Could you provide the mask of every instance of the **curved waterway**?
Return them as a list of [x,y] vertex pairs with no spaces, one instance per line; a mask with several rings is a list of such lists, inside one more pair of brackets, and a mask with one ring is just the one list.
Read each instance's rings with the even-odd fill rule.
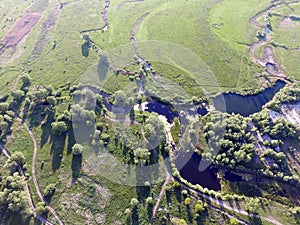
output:
[[[274,86],[266,89],[262,92],[258,94],[244,96],[236,93],[225,93],[218,96],[214,99],[214,103],[217,110],[229,113],[237,113],[246,116],[250,115],[261,110],[264,105],[271,100],[278,91],[284,87],[286,83],[278,80]],[[180,173],[182,177],[192,184],[198,184],[209,189],[216,190],[220,190],[221,186],[216,174],[218,170],[209,168],[203,171],[199,171],[199,165],[201,161],[201,156],[193,152],[189,159],[183,159],[187,161],[184,166],[180,168]],[[176,117],[179,117],[179,113],[172,110],[172,107],[158,100],[153,100],[150,102],[146,102],[144,108],[145,111],[152,112],[165,116],[170,124]],[[128,108],[120,109],[116,108],[108,101],[109,95],[103,92],[100,92],[103,98],[103,102],[107,110],[116,112],[117,113],[127,113],[132,109]],[[207,109],[204,107],[195,106],[196,113],[203,116],[208,113]],[[187,113],[195,113],[195,111],[190,112],[187,108]],[[238,179],[230,177],[231,179],[238,180]]]
[[225,93],[218,96],[214,99],[214,105],[216,109],[222,112],[233,113],[239,114],[243,116],[248,116],[252,114],[260,111],[264,105],[272,99],[279,90],[283,88],[286,84],[286,83],[280,80],[278,80],[275,85],[269,88],[267,88],[262,92],[258,94],[244,96],[239,94],[233,93]]

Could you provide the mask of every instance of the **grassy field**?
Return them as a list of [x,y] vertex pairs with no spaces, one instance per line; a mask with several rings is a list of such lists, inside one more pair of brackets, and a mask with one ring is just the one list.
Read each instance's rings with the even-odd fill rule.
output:
[[223,40],[230,43],[238,50],[243,50],[244,45],[248,45],[252,44],[255,39],[256,33],[258,28],[254,27],[249,23],[249,19],[253,16],[258,12],[268,7],[270,3],[267,1],[259,1],[255,0],[245,1],[238,1],[238,5],[236,0],[231,0],[227,1],[221,1],[214,6],[210,12],[209,20],[212,25],[211,30],[219,36]]
[[[214,23],[218,23],[224,17],[230,17],[230,12],[223,10],[224,15],[217,9],[221,7],[231,7],[225,2],[221,2],[215,1],[211,2],[203,1],[195,1],[179,2],[180,1],[167,3],[159,7],[146,18],[142,24],[137,37],[141,40],[153,39],[172,42],[184,46],[197,54],[209,68],[217,79],[218,83],[224,90],[233,89],[237,90],[241,92],[257,85],[257,80],[253,79],[256,72],[260,70],[249,61],[247,47],[235,42],[237,39],[231,40],[230,37],[222,37],[212,27]],[[234,32],[235,27],[228,25],[222,34]],[[248,23],[250,19],[245,16],[242,21],[242,25]],[[246,36],[246,31],[244,28],[239,36]],[[250,42],[251,32],[247,41]],[[164,27],[168,29],[160,29]],[[215,6],[217,11],[214,11]],[[245,37],[241,42],[247,38]]]
[[271,16],[271,23],[273,27],[274,31],[274,37],[273,39],[275,43],[284,46],[289,49],[285,49],[281,47],[275,47],[275,54],[282,67],[286,73],[288,77],[294,78],[298,80],[300,79],[300,64],[299,66],[300,54],[299,46],[300,40],[300,36],[298,31],[300,28],[300,21],[294,21],[283,18],[286,16],[300,16],[300,4],[294,4],[289,6],[292,8],[290,8],[283,6],[273,11],[278,14],[283,16]]

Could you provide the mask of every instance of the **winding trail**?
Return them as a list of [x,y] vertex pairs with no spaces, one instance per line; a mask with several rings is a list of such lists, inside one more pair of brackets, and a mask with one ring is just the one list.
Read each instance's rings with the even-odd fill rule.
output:
[[[47,225],[54,225],[51,222],[47,221],[48,220],[44,218],[39,215],[37,215],[36,211],[31,195],[29,188],[29,187],[23,168],[18,164],[17,163],[17,167],[19,171],[19,172],[23,178],[24,183],[24,187],[28,197],[28,202],[31,209],[35,218],[36,218],[41,222]],[[11,153],[1,144],[0,143],[0,148],[5,156],[8,158],[12,157],[11,156]]]
[[54,209],[44,198],[42,194],[36,177],[35,166],[37,152],[38,148],[37,146],[37,142],[34,136],[27,123],[22,119],[15,113],[15,117],[18,121],[22,123],[22,124],[25,128],[27,132],[30,136],[34,145],[34,148],[32,160],[32,175],[36,191],[41,201],[43,201],[48,208],[49,210],[58,222],[60,225],[64,225],[63,221],[60,218]]
[[[161,199],[164,195],[166,191],[167,184],[172,180],[173,180],[173,178],[171,174],[169,172],[166,165],[164,163],[164,169],[166,174],[166,178],[165,181],[162,186],[159,196],[158,195],[157,200],[152,212],[152,219],[154,218],[158,209]],[[142,134],[143,138],[145,141],[150,147],[154,151],[154,155],[157,155],[157,151],[155,147],[154,148],[150,142],[149,142],[145,136],[144,130],[142,128]],[[166,121],[166,118],[163,116],[159,116],[161,121],[164,120]]]
[[264,217],[256,214],[250,213],[247,212],[247,211],[230,206],[224,203],[222,203],[218,200],[213,198],[210,196],[206,195],[201,192],[195,190],[191,188],[179,181],[178,181],[181,185],[183,187],[186,189],[190,190],[189,191],[194,193],[217,205],[228,210],[238,213],[243,215],[255,217],[267,221],[276,225],[285,225],[281,223],[273,218]]

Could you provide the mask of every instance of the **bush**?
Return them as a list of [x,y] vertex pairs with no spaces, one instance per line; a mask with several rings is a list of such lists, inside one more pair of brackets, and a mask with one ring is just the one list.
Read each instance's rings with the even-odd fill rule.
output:
[[56,184],[51,184],[47,185],[47,186],[43,192],[45,198],[47,196],[52,196],[54,193],[56,189]]
[[72,148],[73,155],[82,155],[83,151],[84,150],[82,145],[78,144],[74,144]]
[[61,121],[57,122],[53,122],[51,125],[52,127],[52,131],[55,135],[60,136],[68,130],[68,128],[65,122]]

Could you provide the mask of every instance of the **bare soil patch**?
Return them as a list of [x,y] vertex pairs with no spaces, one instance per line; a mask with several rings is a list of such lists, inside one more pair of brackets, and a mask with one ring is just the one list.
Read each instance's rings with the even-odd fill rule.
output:
[[29,13],[19,19],[12,27],[9,32],[5,35],[2,41],[2,42],[5,47],[5,48],[12,47],[16,46],[32,29],[39,20],[41,17],[42,16],[38,13]]
[[59,14],[59,6],[57,5],[53,7],[53,8],[47,16],[41,27],[41,31],[40,32],[38,41],[35,44],[33,52],[33,55],[37,55],[41,54],[44,49],[47,45],[49,43],[50,37],[49,33],[54,26],[58,18]]

